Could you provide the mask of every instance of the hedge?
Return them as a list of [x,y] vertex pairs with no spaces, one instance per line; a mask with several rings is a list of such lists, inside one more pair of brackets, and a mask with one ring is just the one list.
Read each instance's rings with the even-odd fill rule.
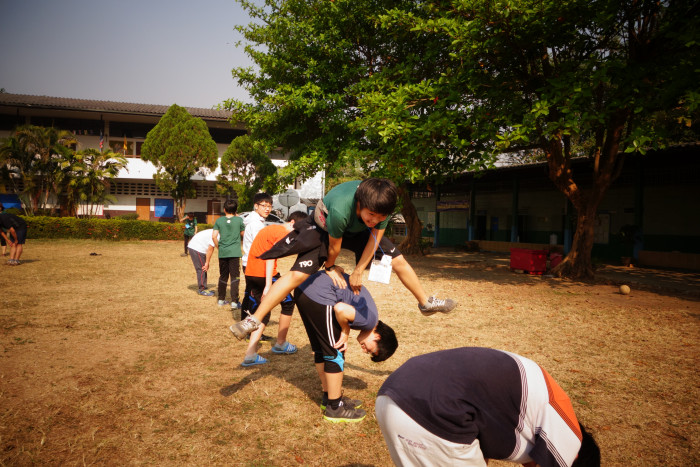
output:
[[[63,238],[111,240],[179,240],[183,239],[184,224],[176,223],[153,222],[141,220],[103,219],[96,218],[88,219],[81,219],[70,217],[54,217],[38,216],[28,217],[20,216],[27,222],[28,230],[27,235],[28,239],[48,238],[52,239]],[[207,224],[199,224],[199,231],[212,227]]]

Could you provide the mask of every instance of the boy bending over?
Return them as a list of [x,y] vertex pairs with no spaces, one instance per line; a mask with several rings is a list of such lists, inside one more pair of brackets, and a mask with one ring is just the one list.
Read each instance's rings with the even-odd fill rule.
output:
[[428,297],[413,269],[393,243],[383,236],[388,222],[388,217],[394,210],[397,200],[397,190],[392,181],[385,179],[371,178],[366,180],[346,182],[333,188],[319,204],[308,222],[298,223],[293,231],[260,258],[267,259],[299,254],[289,273],[281,277],[273,286],[254,314],[233,325],[230,329],[239,340],[243,338],[258,327],[263,317],[291,291],[319,269],[325,263],[324,272],[339,289],[346,287],[342,268],[334,264],[342,248],[355,252],[356,266],[347,283],[354,293],[359,293],[362,287],[362,274],[376,254],[389,256],[394,270],[402,283],[417,298],[419,310],[425,315],[431,315],[437,312],[449,312],[457,305],[453,300]]
[[600,466],[600,451],[593,437],[579,424],[569,397],[546,371],[530,359],[511,353],[488,348],[466,347],[429,353],[411,358],[390,375],[379,390],[375,408],[377,419],[394,464],[398,466],[464,465],[486,467],[489,459],[505,460],[531,467]]
[[314,362],[321,382],[323,393],[321,407],[325,420],[336,423],[343,422],[359,422],[366,416],[366,412],[360,408],[363,402],[343,396],[342,385],[345,356],[350,330],[360,330],[357,339],[365,353],[371,354],[372,361],[379,362],[386,360],[394,353],[398,345],[394,331],[378,319],[377,307],[367,289],[363,286],[357,294],[348,286],[349,276],[343,275],[347,287],[337,287],[328,274],[317,272],[311,276],[295,290],[295,300],[314,354]]

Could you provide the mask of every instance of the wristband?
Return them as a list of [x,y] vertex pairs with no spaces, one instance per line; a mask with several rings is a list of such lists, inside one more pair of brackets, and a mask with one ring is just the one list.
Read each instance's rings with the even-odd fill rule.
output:
[[324,268],[326,272],[328,272],[333,271],[336,267],[336,265],[330,265],[332,266],[328,266]]

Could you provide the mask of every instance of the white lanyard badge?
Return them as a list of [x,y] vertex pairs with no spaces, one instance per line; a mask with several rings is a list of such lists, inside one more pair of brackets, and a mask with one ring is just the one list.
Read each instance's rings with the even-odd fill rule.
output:
[[[382,248],[378,245],[379,249],[381,250],[383,255],[381,260],[373,259],[370,265],[368,280],[381,283],[388,284],[390,283],[392,268],[392,257],[384,253]],[[374,237],[373,232],[372,235]],[[375,241],[376,243],[376,236]]]

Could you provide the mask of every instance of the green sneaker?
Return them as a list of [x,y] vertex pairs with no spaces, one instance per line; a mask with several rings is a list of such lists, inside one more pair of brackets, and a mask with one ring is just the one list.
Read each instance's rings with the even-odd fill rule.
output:
[[[351,409],[356,408],[361,408],[363,404],[362,400],[352,399],[347,397],[343,395],[341,399],[342,404],[347,408]],[[320,406],[321,412],[325,412],[327,405],[328,401],[324,398],[322,401]]]
[[332,409],[330,406],[326,407],[324,415],[324,420],[334,423],[354,423],[362,421],[366,415],[366,411],[362,409],[345,407],[342,402],[337,409]]

